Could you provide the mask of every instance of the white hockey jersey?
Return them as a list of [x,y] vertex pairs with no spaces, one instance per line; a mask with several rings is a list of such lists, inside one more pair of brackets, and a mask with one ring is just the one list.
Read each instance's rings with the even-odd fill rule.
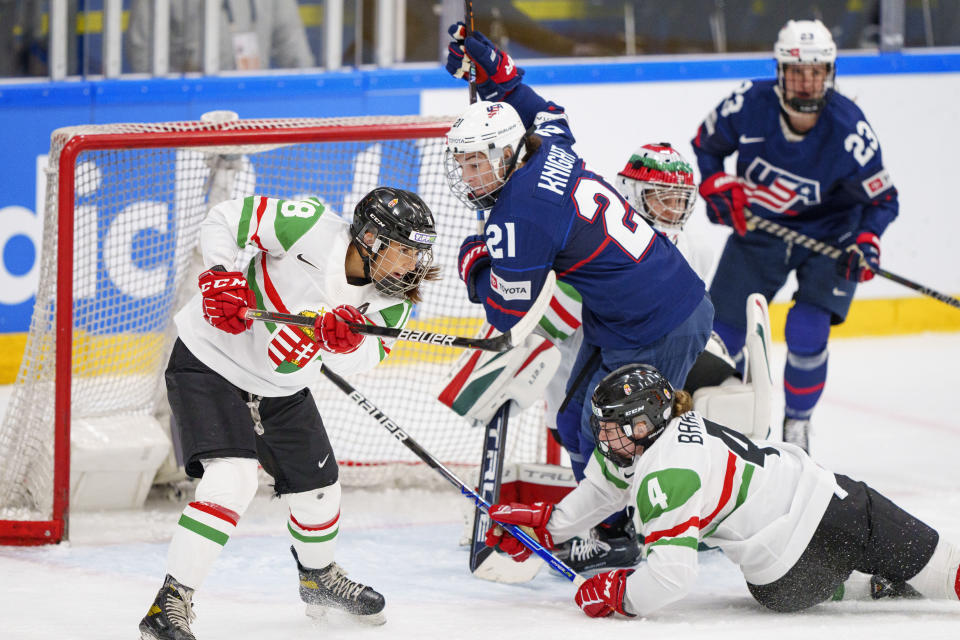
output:
[[[296,314],[302,312],[323,313],[345,303],[358,308],[371,324],[402,328],[410,317],[412,303],[380,294],[372,283],[360,286],[347,283],[344,262],[351,241],[348,223],[327,212],[319,200],[287,201],[254,196],[215,205],[201,226],[201,247],[205,266],[220,264],[228,268],[243,271],[260,309]],[[181,340],[196,357],[236,386],[254,394],[270,397],[288,396],[313,383],[320,374],[320,362],[342,375],[371,369],[389,354],[392,341],[367,335],[357,350],[346,355],[321,351],[302,329],[270,322],[257,322],[247,331],[236,336],[213,327],[204,320],[199,292],[175,317]],[[237,258],[250,243],[259,251],[247,264],[237,267]]]
[[672,420],[659,439],[628,468],[618,468],[596,450],[586,469],[586,478],[556,506],[547,528],[558,543],[580,533],[618,510],[632,505],[638,531],[644,535],[646,559],[627,580],[626,609],[643,616],[683,597],[697,578],[699,541],[720,548],[729,559],[738,564],[748,582],[759,585],[771,583],[784,575],[800,557],[817,527],[833,494],[844,495],[832,473],[819,466],[798,447],[786,443],[754,442],[735,430],[705,420],[693,410]]

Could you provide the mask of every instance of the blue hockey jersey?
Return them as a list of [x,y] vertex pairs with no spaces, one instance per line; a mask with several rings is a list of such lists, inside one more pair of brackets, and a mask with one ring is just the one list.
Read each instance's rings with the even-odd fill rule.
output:
[[898,213],[897,191],[883,163],[878,139],[858,106],[841,94],[831,91],[815,126],[801,138],[789,139],[781,122],[780,107],[774,80],[746,81],[705,118],[692,142],[702,179],[724,170],[723,158],[737,151],[736,175],[743,180],[751,212],[815,238],[835,242],[847,232],[871,231],[879,237]]
[[562,108],[546,101],[522,83],[507,98],[528,128],[533,124],[543,144],[507,181],[486,219],[485,236],[492,264],[476,276],[477,293],[490,323],[502,331],[511,327],[530,306],[550,269],[556,270],[557,277],[575,287],[582,297],[584,337],[587,342],[603,348],[629,348],[650,344],[683,322],[704,298],[705,286],[674,245],[665,236],[653,230],[611,185],[587,167],[572,149],[575,140]]

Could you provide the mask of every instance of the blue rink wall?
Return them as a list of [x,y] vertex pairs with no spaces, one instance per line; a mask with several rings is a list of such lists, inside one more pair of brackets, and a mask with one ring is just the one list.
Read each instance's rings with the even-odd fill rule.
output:
[[[449,89],[466,91],[438,65],[399,69],[207,78],[131,79],[19,84],[0,83],[0,171],[3,186],[0,197],[0,339],[7,357],[12,343],[1,339],[28,331],[35,294],[41,232],[37,211],[43,198],[36,185],[52,131],[58,127],[89,123],[161,121],[198,119],[207,110],[232,109],[245,118],[272,117],[320,117],[423,113],[422,95]],[[709,58],[669,58],[641,61],[585,61],[560,65],[528,65],[526,79],[532,86],[571,85],[584,94],[622,84],[724,81],[725,90],[710,92],[714,99],[697,106],[699,118],[741,79],[772,76],[774,63],[765,57]],[[896,97],[897,76],[929,74],[931,83],[948,78],[956,88],[960,70],[960,53],[952,52],[842,56],[837,66],[842,77],[888,76]],[[960,96],[956,100],[944,99],[954,110],[943,114],[944,124],[956,118]],[[886,158],[893,152],[885,132],[880,133]],[[688,122],[691,136],[698,120]],[[948,281],[946,291],[960,290]],[[872,103],[863,107],[870,118]],[[901,193],[909,186],[898,181]],[[646,107],[656,111],[656,103]]]

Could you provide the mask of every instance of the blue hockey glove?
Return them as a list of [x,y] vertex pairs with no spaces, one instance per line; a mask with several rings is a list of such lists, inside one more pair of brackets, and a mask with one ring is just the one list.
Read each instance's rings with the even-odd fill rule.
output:
[[857,235],[855,243],[848,246],[839,258],[837,263],[838,273],[848,280],[855,282],[864,282],[874,278],[874,269],[879,268],[880,260],[880,240],[873,232],[863,231]]
[[491,261],[488,250],[483,237],[479,235],[471,235],[466,238],[461,245],[459,252],[458,265],[458,271],[460,278],[467,286],[468,296],[471,302],[477,303],[481,302],[477,296],[475,279],[482,268],[490,265]]
[[494,101],[502,100],[521,82],[524,73],[523,69],[517,67],[510,56],[496,47],[488,38],[478,31],[473,32],[465,39],[465,25],[461,21],[449,27],[448,31],[454,41],[449,45],[446,69],[454,77],[467,79],[470,59],[476,63],[476,80],[480,99]]

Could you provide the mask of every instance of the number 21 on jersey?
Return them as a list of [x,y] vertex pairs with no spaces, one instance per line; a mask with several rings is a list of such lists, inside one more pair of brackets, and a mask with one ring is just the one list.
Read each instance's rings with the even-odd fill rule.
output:
[[626,253],[639,263],[654,239],[654,231],[633,208],[626,204],[620,196],[600,181],[590,178],[582,178],[578,182],[572,195],[579,216],[592,224],[598,217],[602,220],[606,234],[611,239]]

